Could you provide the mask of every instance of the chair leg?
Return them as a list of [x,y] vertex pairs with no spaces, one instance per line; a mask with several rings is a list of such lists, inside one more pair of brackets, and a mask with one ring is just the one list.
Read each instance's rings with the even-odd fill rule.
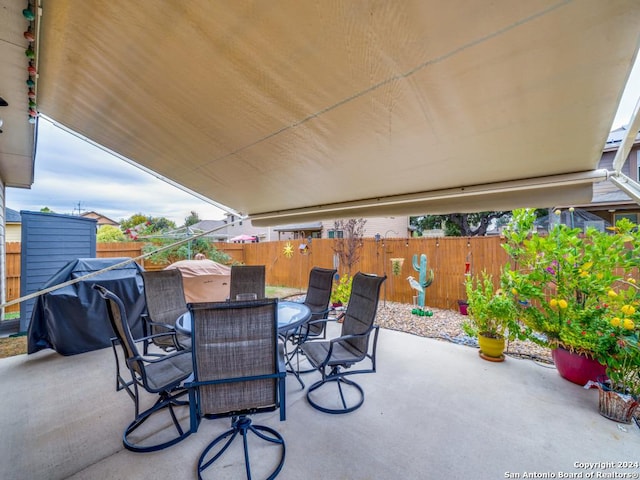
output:
[[[299,361],[299,350],[298,345],[294,343],[293,336],[283,336],[284,355],[285,363],[287,373],[292,373],[301,385],[301,389],[305,389],[305,385],[300,376],[300,372],[298,371]],[[294,346],[294,350],[292,352],[288,352],[287,345],[290,340],[293,346]],[[297,365],[296,364],[295,368],[292,362],[295,357]]]
[[[244,415],[232,419],[232,427],[214,439],[205,449],[199,458],[198,467],[198,478],[202,479],[201,473],[215,462],[226,451],[239,433],[243,438],[243,443],[245,467],[247,479],[251,480],[251,471],[247,436],[250,431],[260,439],[282,446],[282,451],[279,462],[276,468],[272,471],[267,480],[272,480],[278,475],[284,465],[285,455],[285,443],[283,437],[275,430],[269,427],[260,425],[253,425],[251,419]],[[205,462],[205,458],[214,447],[227,438],[228,439],[219,451],[210,459]]]
[[[136,416],[135,420],[125,429],[123,436],[123,444],[127,450],[141,453],[157,451],[171,446],[183,440],[193,432],[191,428],[185,431],[179,422],[175,412],[174,407],[179,406],[188,406],[190,402],[178,399],[189,392],[186,389],[173,394],[166,392],[161,393],[160,397],[152,407]],[[170,440],[162,443],[145,446],[139,445],[129,439],[129,435],[139,428],[142,425],[155,413],[165,408],[168,409],[171,418],[178,435]]]
[[[334,414],[343,414],[351,412],[359,408],[364,403],[364,390],[356,383],[350,380],[344,378],[344,374],[340,373],[337,367],[331,369],[331,373],[309,387],[306,396],[309,403],[314,408],[325,413]],[[334,382],[337,386],[342,408],[329,408],[321,405],[316,401],[314,401],[311,394],[319,388]],[[343,391],[343,386],[348,386],[357,392],[357,400],[353,405],[349,406]]]

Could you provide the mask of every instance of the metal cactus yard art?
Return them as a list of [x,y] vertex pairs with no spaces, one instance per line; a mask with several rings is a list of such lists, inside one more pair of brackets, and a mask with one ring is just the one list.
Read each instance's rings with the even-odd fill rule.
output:
[[417,254],[414,254],[412,261],[413,268],[419,273],[418,281],[411,276],[406,279],[409,281],[411,288],[416,290],[417,294],[417,304],[419,308],[413,308],[412,313],[424,316],[432,316],[434,313],[429,310],[424,311],[425,289],[430,286],[434,278],[433,269],[427,270],[427,259],[426,254],[421,254],[419,263],[418,264]]

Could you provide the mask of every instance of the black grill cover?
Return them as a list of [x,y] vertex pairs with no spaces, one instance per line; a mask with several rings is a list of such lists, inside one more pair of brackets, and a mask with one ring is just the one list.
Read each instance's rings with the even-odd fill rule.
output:
[[[107,347],[111,345],[110,339],[114,334],[109,322],[105,301],[91,285],[97,283],[114,292],[123,301],[134,338],[140,338],[143,334],[141,315],[145,309],[144,286],[140,272],[144,269],[134,262],[125,265],[40,296],[35,303],[28,331],[28,354],[50,347],[63,355],[72,355]],[[42,289],[48,288],[128,260],[128,258],[82,258],[71,261],[50,278]]]

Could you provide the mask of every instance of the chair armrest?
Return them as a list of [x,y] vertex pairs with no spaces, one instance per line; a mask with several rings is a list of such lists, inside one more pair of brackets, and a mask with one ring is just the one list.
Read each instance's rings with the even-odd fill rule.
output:
[[152,364],[167,360],[167,359],[179,356],[180,355],[187,354],[191,355],[191,351],[185,350],[176,350],[168,354],[159,356],[151,356],[137,355],[126,360],[128,364],[136,362],[142,362],[146,364]]
[[326,357],[319,366],[323,368],[327,365],[331,358],[334,344],[343,342],[343,341],[354,338],[367,337],[371,332],[371,331],[378,328],[377,326],[373,326],[365,332],[360,334],[355,334],[345,335],[328,340],[329,346]]
[[[175,327],[171,325],[163,323],[156,322],[149,320],[145,320],[145,324],[151,327],[156,327],[165,329],[169,332],[166,333],[169,333],[172,331],[175,331]],[[150,336],[152,335],[147,335]]]
[[[173,343],[176,350],[184,350],[180,345],[177,338],[177,331],[172,327],[168,325],[159,323],[153,325],[166,328],[170,331],[143,336],[137,339],[136,338],[136,343],[141,342],[146,342],[144,343],[152,342],[154,339],[166,337],[170,337]],[[152,321],[148,323],[153,323]]]

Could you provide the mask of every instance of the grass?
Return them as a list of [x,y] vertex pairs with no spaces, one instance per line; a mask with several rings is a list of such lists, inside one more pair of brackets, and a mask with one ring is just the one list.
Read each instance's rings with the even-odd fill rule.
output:
[[[4,358],[27,353],[27,338],[25,334],[21,336],[0,338],[0,358]],[[287,287],[275,286],[266,286],[266,296],[269,297],[285,298],[302,293],[300,289]],[[5,315],[6,320],[14,319],[19,317],[19,313]],[[9,315],[15,315],[12,317]]]
[[266,296],[269,298],[279,298],[283,299],[293,295],[297,295],[303,293],[303,291],[299,289],[295,288],[276,286],[265,286]]
[[21,336],[0,338],[0,358],[4,358],[27,353],[27,338],[25,334]]

